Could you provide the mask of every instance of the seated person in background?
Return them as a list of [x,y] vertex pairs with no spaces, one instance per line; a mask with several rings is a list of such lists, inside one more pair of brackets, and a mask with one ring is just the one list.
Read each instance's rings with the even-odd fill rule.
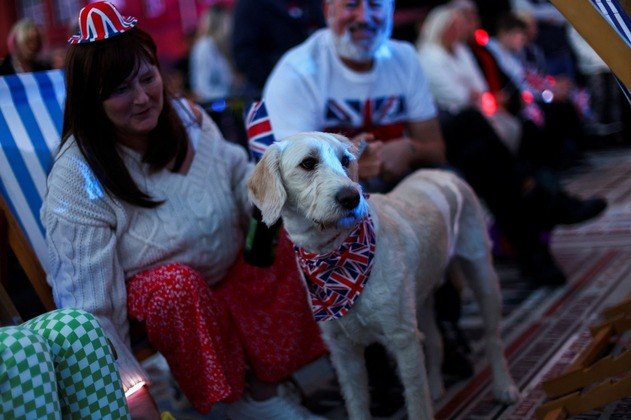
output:
[[286,51],[302,42],[312,33],[325,24],[321,8],[322,0],[237,0],[234,5],[232,48],[234,61],[237,69],[245,77],[246,87],[246,93],[258,98],[269,75],[277,61]]
[[430,82],[430,89],[435,96],[441,109],[452,113],[468,106],[476,106],[489,121],[508,149],[520,160],[532,166],[533,170],[558,166],[564,143],[564,137],[558,138],[546,125],[544,116],[539,106],[531,103],[527,108],[523,106],[519,87],[503,71],[487,48],[487,40],[480,41],[475,35],[480,25],[476,7],[472,0],[456,0],[445,5],[437,7],[430,12],[422,25],[418,43],[421,62]]
[[30,19],[26,18],[19,21],[14,25],[9,33],[7,40],[7,46],[9,52],[0,65],[0,75],[4,75],[27,72],[41,71],[50,69],[50,65],[43,61],[39,60],[39,55],[43,47],[43,38],[41,30],[37,23]]
[[[119,12],[108,2],[95,2],[80,10],[80,27],[106,27],[108,33],[80,33],[71,38],[66,63],[66,97],[61,145],[48,179],[48,189],[41,213],[50,255],[47,272],[57,306],[83,308],[96,316],[116,350],[125,388],[147,377],[130,350],[128,318],[144,323],[150,343],[164,355],[178,384],[195,409],[206,414],[217,401],[233,402],[226,408],[231,418],[284,419],[315,418],[279,385],[297,369],[323,354],[325,349],[312,316],[296,266],[277,257],[278,265],[267,270],[245,265],[241,252],[250,211],[246,183],[252,167],[243,148],[225,141],[212,120],[198,108],[168,96],[162,80],[153,39],[137,26],[133,16],[102,23],[106,16],[116,16]],[[278,255],[293,255],[289,242],[280,242]]]
[[[490,38],[486,47],[493,56],[499,68],[510,80],[517,89],[514,94],[521,104],[520,111],[524,119],[531,119],[539,126],[545,140],[548,153],[556,155],[550,160],[550,165],[561,167],[570,166],[578,152],[578,147],[584,134],[585,120],[589,113],[588,93],[583,89],[578,89],[569,77],[561,75],[554,77],[549,75],[537,65],[532,65],[525,61],[527,54],[526,46],[532,29],[521,19],[511,12],[499,17],[496,26],[496,36]],[[530,25],[537,25],[532,18]],[[541,152],[535,149],[533,153]],[[552,150],[556,146],[556,151]],[[580,109],[583,113],[579,114]]]
[[98,322],[92,314],[79,310],[67,308],[45,313],[20,325],[0,328],[0,417],[8,419],[79,418],[129,419],[129,411],[115,360],[106,337]]
[[[535,177],[548,193],[554,195],[556,211],[566,214],[566,223],[582,222],[598,215],[607,207],[603,198],[594,198],[582,201],[567,195],[563,190],[556,170],[572,162],[574,158],[575,147],[567,145],[574,145],[580,123],[572,106],[568,102],[558,101],[541,106],[533,100],[528,101],[529,95],[522,95],[522,91],[505,73],[488,47],[489,39],[485,31],[477,30],[479,21],[475,4],[470,0],[453,0],[450,4],[465,15],[465,41],[473,53],[497,102],[504,105],[511,113],[519,117],[522,125],[522,137],[517,155],[518,163],[524,173]],[[517,37],[512,37],[506,42],[518,44],[524,38],[519,33]],[[563,124],[564,121],[572,121],[572,124]],[[559,82],[559,93],[563,90]]]
[[232,20],[232,12],[223,4],[219,3],[209,6],[203,14],[198,27],[196,37],[191,49],[189,59],[189,78],[192,91],[197,102],[206,102],[217,99],[225,98],[233,92],[233,85],[236,81],[233,72],[232,65],[228,58]]
[[560,75],[574,79],[575,77],[575,71],[570,44],[567,35],[567,21],[561,12],[548,0],[511,0],[512,10],[515,12],[527,12],[533,16],[537,22],[538,30],[536,36],[533,40],[541,49],[546,63],[547,72],[556,77]]
[[522,131],[521,122],[502,107],[501,101],[496,101],[472,53],[463,41],[467,36],[467,23],[463,14],[457,9],[447,4],[433,8],[423,23],[417,44],[418,52],[423,70],[428,79],[430,90],[436,101],[439,108],[448,112],[455,113],[470,107],[478,108],[489,121],[506,146],[513,154],[517,154],[521,144]]

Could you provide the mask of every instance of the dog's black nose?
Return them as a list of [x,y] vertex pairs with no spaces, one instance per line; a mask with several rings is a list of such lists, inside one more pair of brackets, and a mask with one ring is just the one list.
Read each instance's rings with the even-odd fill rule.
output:
[[337,201],[344,209],[351,210],[357,207],[360,201],[360,195],[358,191],[354,188],[350,187],[344,187],[338,191],[335,197]]

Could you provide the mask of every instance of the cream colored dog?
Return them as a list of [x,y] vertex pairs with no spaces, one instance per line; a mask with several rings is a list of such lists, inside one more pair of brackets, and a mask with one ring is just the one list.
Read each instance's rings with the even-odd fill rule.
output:
[[[357,180],[356,149],[345,137],[330,134],[311,132],[294,135],[270,146],[256,167],[248,184],[251,199],[261,210],[264,222],[270,226],[282,216],[285,229],[295,245],[310,253],[325,254],[337,250],[358,223],[369,215],[374,224],[376,239],[372,270],[362,292],[348,312],[339,318],[319,323],[331,352],[331,358],[339,380],[350,419],[369,419],[369,393],[363,354],[365,346],[374,342],[381,342],[395,359],[404,389],[408,418],[413,420],[432,418],[431,397],[438,398],[443,391],[441,374],[442,342],[435,322],[432,299],[433,293],[443,280],[446,270],[460,271],[478,299],[485,324],[485,344],[492,371],[494,396],[502,403],[513,403],[520,395],[508,372],[499,335],[501,297],[480,206],[475,195],[467,184],[449,172],[436,170],[419,170],[405,179],[389,194],[372,194],[367,201]],[[428,361],[425,371],[421,330],[424,334]]]

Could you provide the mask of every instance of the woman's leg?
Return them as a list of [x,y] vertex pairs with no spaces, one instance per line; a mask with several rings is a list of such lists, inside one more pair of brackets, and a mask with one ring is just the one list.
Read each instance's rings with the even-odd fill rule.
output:
[[244,388],[245,366],[243,350],[228,310],[199,273],[191,268],[182,264],[169,264],[137,274],[128,282],[128,302],[129,316],[145,324],[149,340],[164,356],[169,364],[172,374],[191,403],[199,411],[205,413],[218,401],[234,401],[241,396]]
[[61,419],[61,407],[57,390],[56,378],[52,352],[47,340],[30,330],[20,327],[21,326],[0,328],[0,418],[27,419],[35,418],[40,419]]

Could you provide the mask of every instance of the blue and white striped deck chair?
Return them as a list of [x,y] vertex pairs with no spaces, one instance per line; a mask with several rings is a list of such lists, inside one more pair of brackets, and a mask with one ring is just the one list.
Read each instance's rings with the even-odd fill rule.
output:
[[549,0],[553,5],[563,14],[579,33],[608,65],[616,77],[618,83],[626,97],[631,104],[631,20],[625,6],[618,0]]
[[[631,48],[631,19],[618,0],[590,0],[594,6],[614,29],[626,44],[627,48]],[[617,80],[628,101],[631,103],[631,86],[626,86],[618,77]],[[627,64],[631,67],[631,62]]]
[[53,158],[60,141],[65,93],[63,72],[59,70],[45,71],[0,77],[0,209],[4,214],[8,222],[8,242],[46,310],[51,310],[55,308],[50,289],[45,280],[44,262],[47,254],[44,229],[40,221],[39,214],[46,188],[46,179],[52,165]]

